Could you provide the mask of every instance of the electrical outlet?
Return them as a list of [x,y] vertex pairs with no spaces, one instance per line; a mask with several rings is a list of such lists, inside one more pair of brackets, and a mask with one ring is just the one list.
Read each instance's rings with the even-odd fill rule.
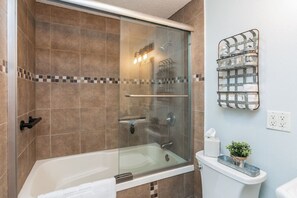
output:
[[278,128],[282,130],[283,131],[290,131],[291,129],[291,113],[289,112],[280,112],[278,118]]
[[271,111],[268,111],[267,114],[267,126],[265,126],[269,129],[277,130],[281,131],[285,131],[290,132],[291,128],[291,113],[289,112]]
[[277,124],[278,126],[277,119],[278,121],[277,117],[278,117],[276,112],[270,111],[268,111],[267,114],[267,128],[272,129],[277,129]]

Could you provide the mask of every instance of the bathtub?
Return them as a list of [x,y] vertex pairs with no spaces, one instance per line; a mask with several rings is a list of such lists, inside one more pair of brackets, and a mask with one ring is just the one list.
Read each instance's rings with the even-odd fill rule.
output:
[[[194,170],[194,166],[189,164],[182,158],[170,151],[161,149],[159,144],[155,143],[130,147],[119,149],[115,149],[102,151],[55,158],[44,160],[38,160],[33,167],[22,188],[17,198],[36,198],[38,195],[78,185],[112,177],[120,173],[132,172],[134,176],[138,176],[132,180],[117,184],[115,188],[119,191],[147,183],[189,172]],[[153,173],[156,169],[165,171]],[[119,170],[119,163],[121,168]],[[170,169],[169,167],[174,167]]]

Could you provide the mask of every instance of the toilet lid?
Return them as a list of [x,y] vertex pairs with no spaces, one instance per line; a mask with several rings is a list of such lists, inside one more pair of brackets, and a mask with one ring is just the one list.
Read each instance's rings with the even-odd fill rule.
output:
[[209,157],[205,156],[203,151],[200,151],[196,153],[196,157],[199,162],[200,163],[210,167],[211,168],[233,179],[245,184],[250,185],[257,184],[261,183],[265,181],[267,177],[267,173],[261,170],[260,171],[260,175],[256,177],[251,177],[236,170],[222,164],[217,161],[217,158]]

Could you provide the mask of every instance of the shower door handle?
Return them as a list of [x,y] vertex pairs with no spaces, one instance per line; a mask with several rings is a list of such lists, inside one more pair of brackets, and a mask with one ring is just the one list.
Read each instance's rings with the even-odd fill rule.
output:
[[134,124],[130,124],[130,133],[133,134],[135,133],[135,125]]
[[189,96],[187,95],[142,95],[130,94],[126,94],[125,97],[138,98],[186,98]]

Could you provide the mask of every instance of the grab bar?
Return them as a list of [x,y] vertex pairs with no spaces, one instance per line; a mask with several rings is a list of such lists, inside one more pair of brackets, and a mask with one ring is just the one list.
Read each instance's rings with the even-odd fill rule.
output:
[[29,119],[28,123],[25,123],[25,122],[23,119],[20,123],[20,130],[25,130],[23,129],[28,128],[30,129],[36,125],[36,124],[42,120],[42,119],[41,117],[37,118],[34,118],[30,116]]
[[120,121],[125,121],[138,120],[142,120],[147,118],[144,116],[126,116],[128,117],[123,117],[117,120]]
[[159,146],[163,149],[167,149],[165,148],[169,147],[173,145],[173,142],[171,141],[164,143]]
[[187,95],[138,95],[130,94],[126,94],[125,97],[138,98],[185,98],[189,96]]

